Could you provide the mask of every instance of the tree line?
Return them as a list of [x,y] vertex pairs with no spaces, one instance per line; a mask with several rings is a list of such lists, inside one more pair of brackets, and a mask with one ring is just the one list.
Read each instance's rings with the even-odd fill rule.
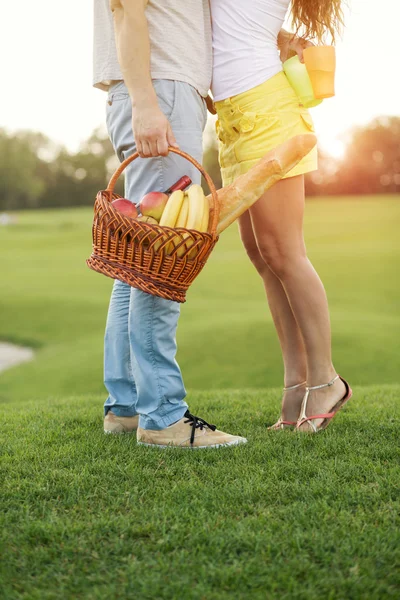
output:
[[[96,192],[105,187],[110,175],[116,168],[117,162],[113,149],[105,131],[99,127],[75,153],[68,152],[64,147],[57,146],[43,134],[29,131],[22,131],[11,134],[0,128],[0,211],[87,205],[93,204]],[[319,153],[319,171],[306,175],[306,192],[307,196],[400,193],[400,117],[381,117],[374,120],[366,126],[356,128],[350,132],[345,154],[342,159],[336,159],[323,152]],[[221,184],[216,142],[211,140],[205,149],[203,164],[219,188]],[[116,191],[123,196],[123,183],[121,179]]]

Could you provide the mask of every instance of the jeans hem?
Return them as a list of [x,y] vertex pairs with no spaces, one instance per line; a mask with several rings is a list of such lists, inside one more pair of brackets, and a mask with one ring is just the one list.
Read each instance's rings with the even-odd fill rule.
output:
[[122,417],[133,417],[139,415],[136,412],[131,410],[132,409],[122,407],[114,406],[104,406],[104,416],[106,416],[110,410],[115,416]]
[[165,415],[161,416],[151,415],[153,416],[144,415],[140,415],[139,422],[139,427],[146,430],[161,430],[166,428],[178,421],[183,417],[189,406],[185,403],[182,403],[180,406],[169,412]]

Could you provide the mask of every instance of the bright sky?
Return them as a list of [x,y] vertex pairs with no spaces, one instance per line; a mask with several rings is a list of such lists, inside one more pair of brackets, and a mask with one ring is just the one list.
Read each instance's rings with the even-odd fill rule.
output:
[[[91,87],[92,75],[92,0],[69,0],[63,3],[52,0],[21,0],[17,2],[10,1],[2,5],[2,29],[0,37],[1,67],[3,84],[0,99],[0,126],[10,131],[26,128],[40,131],[74,151],[98,125],[104,123],[106,93]],[[400,114],[400,98],[397,63],[398,51],[398,29],[400,21],[400,0],[348,0],[351,9],[343,39],[337,46],[336,97],[311,110],[321,145],[334,154],[341,154],[341,144],[338,138],[351,126],[365,123],[375,116],[387,114]]]

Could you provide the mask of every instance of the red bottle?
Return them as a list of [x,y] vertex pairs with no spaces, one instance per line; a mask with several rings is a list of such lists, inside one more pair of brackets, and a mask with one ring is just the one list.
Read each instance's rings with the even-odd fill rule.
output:
[[174,184],[169,188],[164,193],[169,195],[178,190],[185,190],[187,187],[191,185],[192,181],[187,175],[184,175]]

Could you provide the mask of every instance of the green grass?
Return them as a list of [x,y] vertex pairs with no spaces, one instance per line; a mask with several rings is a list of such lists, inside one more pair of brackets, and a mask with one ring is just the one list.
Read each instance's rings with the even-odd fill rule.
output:
[[182,310],[179,334],[180,359],[189,393],[191,409],[229,431],[249,437],[247,447],[200,452],[165,452],[135,446],[135,436],[103,436],[101,407],[105,396],[101,381],[102,339],[111,281],[86,269],[84,259],[90,252],[90,210],[22,213],[15,228],[0,228],[2,291],[0,298],[0,339],[24,343],[37,348],[36,361],[10,370],[0,376],[1,429],[0,434],[0,598],[5,600],[88,599],[189,600],[372,599],[399,598],[400,589],[399,447],[400,387],[398,383],[399,295],[398,263],[399,253],[398,228],[400,206],[397,198],[382,198],[310,201],[307,208],[306,237],[309,253],[326,286],[332,313],[335,364],[355,387],[355,397],[327,431],[317,436],[300,436],[290,432],[268,433],[266,427],[278,415],[282,372],[278,347],[260,282],[244,256],[234,227],[222,238],[207,267],[195,283]]
[[[112,281],[87,269],[85,259],[90,253],[91,209],[23,212],[16,227],[0,228],[0,245],[2,289],[0,299],[0,339],[24,343],[38,348],[37,359],[30,365],[11,370],[0,378],[0,397],[5,401],[24,401],[28,388],[31,399],[65,394],[102,393],[102,339]],[[337,369],[355,384],[394,383],[398,381],[398,363],[395,359],[400,331],[398,304],[400,281],[398,276],[400,203],[396,198],[375,197],[371,199],[346,199],[307,203],[306,240],[310,256],[325,283],[330,303],[333,333],[333,353]],[[282,368],[278,344],[260,280],[245,256],[234,225],[221,238],[206,268],[194,284],[183,307],[178,334],[179,359],[188,389],[256,388],[282,385]]]
[[303,437],[291,432],[268,433],[265,427],[278,413],[279,390],[247,390],[192,394],[192,408],[232,431],[249,436],[248,446],[216,451],[163,451],[135,446],[135,436],[103,436],[101,425],[101,396],[48,400],[11,407],[2,418],[3,453],[2,532],[2,598],[36,600],[81,598],[107,600],[111,598],[220,600],[241,599],[358,599],[379,600],[398,597],[400,586],[399,450],[398,437],[400,386],[357,387],[354,400],[323,435]]

